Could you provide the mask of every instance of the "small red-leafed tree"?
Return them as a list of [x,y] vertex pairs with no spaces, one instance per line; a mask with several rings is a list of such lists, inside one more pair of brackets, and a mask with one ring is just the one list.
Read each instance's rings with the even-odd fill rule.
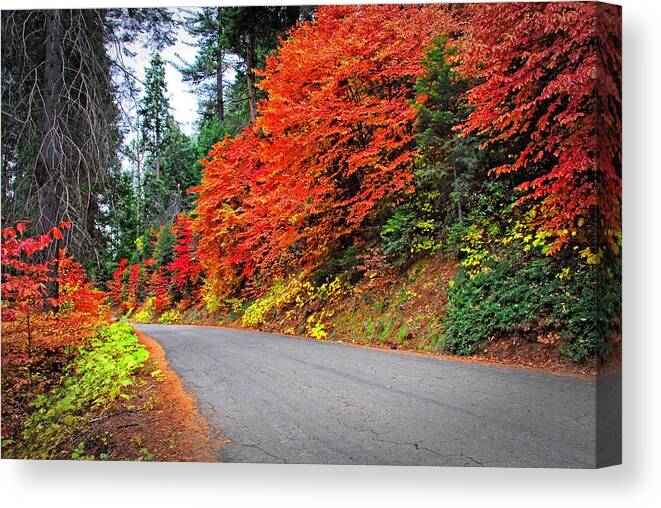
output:
[[108,322],[110,315],[106,302],[108,295],[94,286],[87,278],[84,267],[73,259],[74,258],[63,251],[59,254],[58,273],[58,284],[59,288],[57,306],[58,311],[54,316],[56,324],[44,332],[48,346],[52,349],[68,345],[78,345],[95,336],[99,324]]
[[139,303],[140,293],[141,269],[140,264],[134,263],[129,266],[129,272],[127,284],[127,294],[125,304],[127,309],[136,309]]
[[54,306],[58,303],[53,299],[48,298],[47,284],[54,282],[52,270],[53,261],[45,262],[37,260],[35,255],[47,249],[56,238],[51,232],[37,237],[29,237],[24,235],[26,225],[19,223],[15,228],[7,227],[2,232],[2,322],[16,324],[8,333],[21,333],[25,335],[28,356],[32,355],[34,334],[39,330],[36,316],[48,306]]
[[175,220],[173,224],[172,229],[175,239],[173,247],[173,258],[167,267],[171,274],[171,279],[174,295],[178,300],[195,300],[201,283],[203,266],[196,260],[196,247],[193,230],[193,219],[187,214],[180,214]]
[[464,134],[476,133],[487,136],[486,146],[496,146],[506,154],[506,163],[492,168],[492,175],[510,174],[523,194],[519,202],[531,204],[539,211],[533,227],[539,232],[550,234],[553,242],[549,252],[554,253],[573,240],[591,247],[597,234],[602,236],[601,246],[607,245],[615,253],[619,246],[621,211],[621,153],[620,146],[621,112],[621,19],[618,7],[595,3],[506,3],[472,6],[473,16],[464,26],[467,32],[462,54],[465,74],[479,78],[479,84],[467,94],[473,110],[462,130]]
[[125,280],[128,267],[128,259],[124,258],[120,260],[120,261],[112,276],[112,280],[108,284],[110,298],[113,305],[120,307],[124,300],[126,288],[126,284]]
[[[3,332],[13,337],[24,337],[27,354],[30,358],[35,347],[42,349],[55,349],[65,346],[78,345],[94,333],[94,327],[108,316],[104,303],[107,294],[95,288],[87,279],[83,267],[69,256],[64,249],[60,249],[55,259],[44,261],[40,254],[57,240],[62,240],[64,232],[70,229],[70,223],[66,222],[52,228],[47,234],[34,237],[25,236],[25,225],[19,224],[14,228],[7,228],[2,231],[2,314]],[[58,283],[58,298],[49,296],[47,285]]]
[[150,288],[150,292],[154,299],[154,311],[159,314],[170,308],[172,304],[172,297],[170,293],[170,279],[164,267],[158,267],[150,276],[149,282]]

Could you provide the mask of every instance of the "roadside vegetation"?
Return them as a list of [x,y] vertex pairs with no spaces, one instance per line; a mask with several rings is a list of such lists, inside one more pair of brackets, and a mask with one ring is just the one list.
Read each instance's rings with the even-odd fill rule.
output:
[[[86,442],[78,437],[85,433],[89,420],[106,411],[118,397],[130,399],[127,389],[134,384],[136,371],[143,367],[148,357],[146,349],[139,343],[130,326],[125,323],[116,323],[99,329],[98,334],[90,340],[86,346],[78,350],[75,360],[68,366],[57,384],[47,392],[36,397],[32,404],[33,412],[25,423],[20,441],[16,451],[16,456],[42,459],[55,458],[98,458],[86,450]],[[98,457],[102,459],[108,456],[107,451],[101,451]],[[69,449],[72,455],[67,456]]]
[[[255,118],[238,133],[221,138],[201,161],[201,182],[189,191],[196,200],[171,222],[148,228],[130,258],[121,259],[110,284],[115,306],[130,318],[141,322],[182,323],[218,323],[308,336],[463,355],[502,353],[505,342],[570,361],[591,362],[609,359],[619,347],[620,279],[620,229],[619,77],[616,50],[619,24],[593,6],[548,5],[534,6],[419,6],[319,7],[312,22],[299,22],[279,47],[266,56],[257,84],[263,96]],[[595,166],[591,120],[596,107],[602,111],[606,128],[600,133],[603,152]],[[598,68],[614,86],[595,96],[592,81],[582,79]],[[603,54],[596,54],[594,33],[585,28],[595,17],[604,25]],[[552,55],[552,66],[543,66],[537,55]]]
[[[165,403],[173,405],[179,413],[195,414],[195,408],[187,401],[170,400],[170,396],[158,388],[166,365],[163,357],[158,365],[126,322],[112,322],[106,294],[87,282],[83,268],[62,249],[53,261],[43,261],[43,252],[65,238],[71,226],[67,222],[39,237],[27,237],[23,223],[2,230],[2,458],[113,460],[127,459],[136,460],[182,460],[209,459],[208,451],[187,456],[192,446],[180,447],[178,434],[198,435],[200,440],[207,440],[206,435],[189,424],[184,428],[171,420],[154,422],[153,412],[163,412]],[[121,440],[117,437],[123,427],[138,427],[142,429]],[[48,285],[58,284],[58,298],[48,297]],[[128,421],[130,415],[138,415],[138,422],[149,418],[149,425]],[[166,448],[158,432],[170,437]],[[174,391],[183,393],[180,387],[174,385]]]

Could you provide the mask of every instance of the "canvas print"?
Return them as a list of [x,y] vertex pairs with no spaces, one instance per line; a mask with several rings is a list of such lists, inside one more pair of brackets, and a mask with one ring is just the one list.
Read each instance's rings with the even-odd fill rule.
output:
[[598,2],[520,3],[453,3],[165,8],[21,9],[1,11],[2,163],[2,459],[185,461],[239,463],[594,468],[621,463],[621,8]]

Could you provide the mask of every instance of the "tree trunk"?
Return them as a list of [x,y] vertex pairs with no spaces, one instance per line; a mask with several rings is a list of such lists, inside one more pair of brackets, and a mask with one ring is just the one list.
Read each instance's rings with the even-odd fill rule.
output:
[[[38,184],[38,196],[39,218],[36,226],[39,233],[44,234],[60,222],[59,202],[60,198],[61,182],[65,175],[62,133],[59,124],[64,90],[63,67],[64,52],[63,47],[63,10],[47,10],[46,15],[45,31],[46,47],[43,88],[44,111],[41,129],[42,142],[38,155],[38,160],[35,170],[35,178]],[[44,253],[46,262],[55,259],[60,244],[56,240]],[[52,298],[57,298],[59,289],[56,281],[47,285],[48,294]]]
[[217,43],[218,57],[216,73],[216,102],[217,116],[220,123],[224,122],[224,109],[223,86],[223,64],[222,33],[222,8],[217,6],[217,22],[218,26],[217,37]]
[[143,185],[142,164],[143,156],[140,143],[136,141],[135,144],[135,155],[137,175],[135,178],[136,198],[136,226],[135,237],[138,238],[141,228],[142,230],[144,213],[142,195],[143,197]]
[[42,142],[38,156],[38,163],[35,176],[39,186],[39,209],[40,215],[38,223],[39,232],[45,233],[58,222],[58,197],[56,191],[58,184],[59,174],[63,169],[63,154],[61,149],[58,145],[61,133],[58,124],[59,110],[62,98],[63,88],[63,27],[61,10],[47,10],[46,15],[46,48],[43,89],[44,111],[42,126]]
[[251,30],[245,33],[246,51],[245,59],[246,69],[246,73],[248,97],[251,122],[255,120],[257,115],[256,106],[256,100],[255,77],[254,68],[256,64],[256,58],[255,37]]
[[161,138],[161,121],[160,116],[156,112],[155,127],[155,176],[157,179],[161,179],[160,166],[160,160]]
[[217,115],[220,123],[224,123],[224,109],[223,86],[222,56],[223,54],[222,50],[220,50],[220,55],[216,74],[217,98],[216,104],[217,110]]
[[456,169],[453,165],[453,184],[454,190],[457,196],[457,216],[460,223],[463,223],[463,212],[462,208],[461,197]]

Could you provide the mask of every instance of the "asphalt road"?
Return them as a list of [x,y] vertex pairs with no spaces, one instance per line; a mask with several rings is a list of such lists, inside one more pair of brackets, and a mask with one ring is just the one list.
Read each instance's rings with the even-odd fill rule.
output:
[[[617,430],[621,420],[611,411],[606,411],[599,427],[601,452],[595,451],[597,382],[532,371],[454,361],[425,356],[239,330],[192,326],[136,325],[163,346],[171,366],[197,398],[199,407],[212,425],[232,441],[218,450],[218,460],[225,462],[550,467],[588,468],[619,461]],[[617,407],[616,395],[621,383],[619,374],[603,380],[600,403]]]

